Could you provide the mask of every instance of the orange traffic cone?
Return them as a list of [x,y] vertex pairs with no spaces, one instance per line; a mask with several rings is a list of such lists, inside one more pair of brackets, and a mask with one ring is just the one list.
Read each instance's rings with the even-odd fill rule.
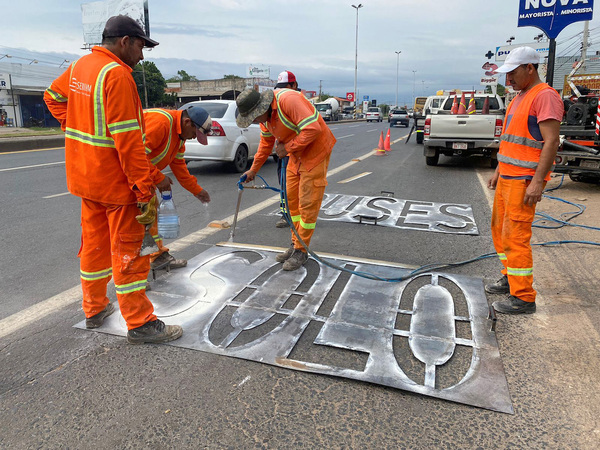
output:
[[484,102],[482,109],[481,114],[489,114],[490,108],[490,101],[489,97],[486,96]]
[[467,114],[471,115],[476,113],[476,106],[474,97],[474,93],[471,93],[471,97],[469,103]]
[[456,115],[458,111],[458,99],[456,94],[455,94],[453,102],[451,109],[451,114]]
[[384,150],[387,151],[391,151],[390,138],[390,130],[388,129],[384,142]]
[[465,94],[463,93],[461,97],[461,98],[457,114],[461,115],[462,114],[466,114],[467,110],[466,109],[466,105]]
[[383,132],[382,130],[380,137],[378,147],[379,148],[375,149],[375,156],[385,156],[386,154],[384,146],[384,141]]

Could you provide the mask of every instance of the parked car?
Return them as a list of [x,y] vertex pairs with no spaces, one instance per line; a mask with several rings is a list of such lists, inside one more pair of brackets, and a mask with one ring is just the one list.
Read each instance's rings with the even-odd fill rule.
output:
[[390,128],[398,124],[408,127],[409,125],[409,116],[407,111],[403,109],[394,109],[390,111],[388,117],[388,121],[390,124]]
[[238,109],[234,100],[206,100],[189,103],[204,108],[210,115],[212,119],[212,128],[208,138],[208,145],[201,145],[196,139],[187,141],[184,156],[186,162],[207,160],[228,162],[233,170],[240,173],[246,170],[250,161],[256,154],[260,140],[260,126],[252,124],[247,128],[242,129],[237,126],[236,121]]
[[381,122],[383,121],[383,117],[382,113],[381,108],[377,107],[369,107],[366,114],[366,120],[367,122],[374,121]]

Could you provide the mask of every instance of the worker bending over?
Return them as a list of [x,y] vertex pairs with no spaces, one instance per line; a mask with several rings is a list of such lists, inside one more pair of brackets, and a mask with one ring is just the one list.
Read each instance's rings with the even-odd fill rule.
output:
[[536,292],[533,287],[533,256],[530,242],[536,205],[542,198],[543,191],[553,166],[559,143],[559,130],[564,111],[563,102],[555,90],[540,80],[538,73],[539,54],[529,46],[512,49],[503,66],[495,72],[507,73],[507,80],[519,94],[512,100],[507,109],[498,156],[498,165],[494,174],[488,181],[488,187],[495,190],[491,229],[495,248],[504,267],[502,271],[503,277],[495,283],[484,287],[488,293],[509,294],[508,298],[493,303],[494,309],[501,313],[511,314],[534,313],[536,309]]
[[113,276],[120,310],[128,328],[127,339],[132,344],[167,342],[182,336],[182,327],[174,325],[166,325],[153,314],[153,306],[146,295],[145,290],[150,265],[149,258],[139,256],[146,226],[153,223],[156,217],[156,198],[149,164],[145,154],[143,139],[144,127],[141,103],[131,71],[142,58],[144,46],[153,47],[159,43],[148,38],[139,24],[129,17],[120,15],[109,18],[103,32],[102,45],[93,47],[91,53],[72,63],[68,69],[54,81],[44,94],[46,104],[65,132],[65,152],[67,185],[70,192],[81,198],[81,222],[82,228],[81,247],[79,252],[84,311],[87,328],[98,328],[114,309],[106,294],[108,283]]
[[[150,109],[144,110],[144,116],[146,135],[145,144],[147,157],[150,162],[151,174],[154,183],[160,192],[171,190],[172,179],[161,172],[165,167],[169,166],[176,178],[182,186],[204,204],[210,202],[210,194],[198,184],[196,177],[190,174],[184,160],[185,140],[196,138],[200,144],[207,145],[207,136],[211,130],[212,121],[209,113],[199,106],[191,105],[186,105],[180,110]],[[155,221],[150,230],[154,239],[159,247],[159,251],[151,255],[151,265],[153,269],[161,267],[168,263],[171,268],[180,268],[187,266],[187,259],[177,259],[169,253],[169,249],[163,246],[162,239],[158,233],[157,221]]]
[[[267,90],[261,93],[248,88],[240,94],[236,100],[239,111],[236,124],[241,128],[247,128],[251,123],[260,124],[261,138],[258,150],[251,168],[245,172],[246,182],[252,181],[272,151],[274,144],[277,155],[281,158],[289,156],[286,175],[287,205],[294,227],[300,237],[308,248],[316,225],[317,218],[327,183],[326,175],[332,149],[336,141],[330,130],[312,104],[299,92],[289,89]],[[308,260],[307,252],[292,230],[292,244],[288,250],[276,257],[277,261],[284,263],[283,270],[296,270]]]

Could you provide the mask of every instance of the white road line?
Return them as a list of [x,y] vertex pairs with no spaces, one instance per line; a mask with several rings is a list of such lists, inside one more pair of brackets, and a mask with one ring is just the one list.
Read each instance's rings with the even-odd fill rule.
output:
[[53,150],[62,150],[65,148],[63,147],[55,147],[57,148],[52,148],[36,149],[19,151],[5,152],[0,153],[0,157],[2,155],[8,155],[22,153],[37,152]]
[[[49,313],[54,312],[59,309],[81,301],[82,299],[82,293],[80,285],[74,287],[12,315],[4,319],[0,320],[0,339],[19,330],[38,320],[45,318]],[[169,249],[173,251],[179,251],[199,242],[223,229],[217,228],[207,227],[169,244]],[[267,207],[279,203],[279,195],[276,195],[264,201],[238,213],[238,222]],[[373,155],[373,151],[369,151],[368,153],[353,160],[339,167],[328,172],[327,176],[332,176]],[[233,215],[222,220],[233,223]]]
[[66,192],[64,193],[56,194],[43,197],[43,199],[48,199],[62,196],[70,194],[70,192]]
[[348,135],[336,138],[336,139],[340,140],[338,139],[342,139],[354,136],[354,134],[350,134],[352,135]]
[[371,130],[367,130],[367,133],[370,132],[380,131],[377,129],[373,129]]
[[357,125],[353,125],[347,127],[349,128],[361,126],[358,124]]
[[32,168],[47,166],[60,164],[64,164],[66,162],[64,161],[58,161],[60,162],[47,163],[35,165],[16,167],[12,168],[0,169],[0,172],[18,170]]
[[348,183],[355,180],[359,179],[366,176],[370,175],[373,172],[364,172],[362,173],[357,175],[338,182],[338,184],[343,184]]

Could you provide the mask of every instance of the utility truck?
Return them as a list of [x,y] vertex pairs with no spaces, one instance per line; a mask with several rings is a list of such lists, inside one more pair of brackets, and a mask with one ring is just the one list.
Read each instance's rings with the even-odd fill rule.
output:
[[[475,93],[476,114],[450,114],[454,97],[448,97],[437,114],[428,115],[425,120],[424,129],[424,154],[427,165],[434,166],[438,164],[440,155],[461,157],[479,155],[490,157],[490,164],[494,169],[497,165],[497,152],[499,148],[505,110],[502,100],[498,95],[493,95]],[[489,98],[489,113],[485,114],[481,113],[486,97]],[[467,103],[470,98],[470,92],[466,97]]]
[[335,121],[339,120],[339,103],[336,99],[331,97],[322,102],[315,103],[315,107],[319,113],[325,121]]

